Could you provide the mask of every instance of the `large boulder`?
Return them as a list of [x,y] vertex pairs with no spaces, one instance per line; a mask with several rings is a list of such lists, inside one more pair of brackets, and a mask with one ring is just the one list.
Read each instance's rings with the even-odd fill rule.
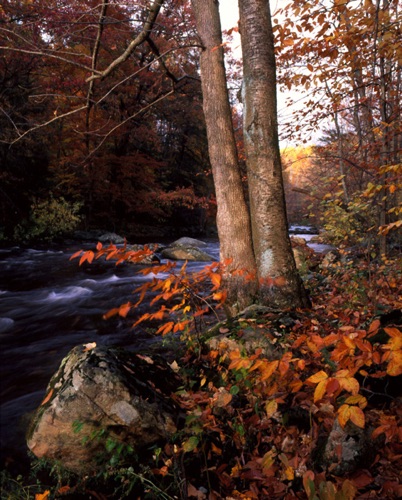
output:
[[176,432],[180,411],[170,397],[182,382],[167,363],[161,359],[138,354],[129,353],[120,349],[111,349],[89,345],[75,347],[63,360],[60,367],[49,383],[45,398],[33,417],[27,438],[28,447],[37,457],[60,463],[67,469],[80,474],[96,471],[102,463],[106,463],[118,445],[129,446],[137,453],[150,445],[165,441]]
[[205,242],[200,240],[188,237],[181,237],[170,245],[171,246],[175,247],[179,246],[186,247],[193,247],[200,248],[208,246]]
[[199,261],[204,262],[216,260],[212,256],[200,249],[206,246],[205,242],[191,238],[184,237],[177,240],[161,251],[162,257],[167,259],[174,260],[178,260]]

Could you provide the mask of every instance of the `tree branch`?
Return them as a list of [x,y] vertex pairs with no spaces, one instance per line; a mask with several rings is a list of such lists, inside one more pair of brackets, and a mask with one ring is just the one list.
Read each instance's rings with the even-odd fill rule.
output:
[[96,79],[102,79],[109,75],[116,67],[125,62],[135,49],[136,48],[149,38],[153,25],[156,20],[164,0],[155,0],[151,6],[148,14],[147,19],[142,30],[138,36],[133,40],[130,43],[124,52],[109,65],[105,70],[100,72],[98,71],[85,81],[89,82]]

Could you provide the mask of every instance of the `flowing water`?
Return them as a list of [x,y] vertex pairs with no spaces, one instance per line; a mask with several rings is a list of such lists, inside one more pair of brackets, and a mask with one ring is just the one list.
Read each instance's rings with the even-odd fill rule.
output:
[[[104,260],[79,267],[78,260],[69,261],[70,256],[81,246],[54,250],[21,249],[15,248],[0,250],[0,402],[0,453],[1,463],[21,460],[26,455],[25,430],[29,415],[42,402],[47,384],[64,356],[76,345],[95,342],[99,345],[122,346],[131,349],[142,349],[160,341],[141,328],[131,329],[131,322],[117,318],[102,320],[103,314],[110,309],[133,299],[132,291],[145,280],[150,279],[138,273],[140,267],[129,264],[118,266]],[[217,260],[219,256],[218,242],[207,242],[205,250]],[[189,263],[188,270],[200,270],[206,263]],[[301,235],[308,239],[310,235]]]

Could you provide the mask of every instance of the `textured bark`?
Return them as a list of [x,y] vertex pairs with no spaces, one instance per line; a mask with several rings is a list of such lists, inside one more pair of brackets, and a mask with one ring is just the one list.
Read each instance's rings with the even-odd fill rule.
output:
[[240,26],[243,56],[243,70],[244,138],[247,163],[253,243],[260,285],[260,302],[277,307],[300,307],[307,306],[309,302],[295,265],[288,230],[278,136],[276,90],[276,74],[273,37],[269,4],[268,0],[239,0]]
[[[215,0],[192,0],[198,33],[203,47],[200,58],[200,63],[203,98],[203,106],[207,128],[209,151],[217,199],[217,225],[220,244],[220,260],[232,259],[228,271],[246,270],[255,275],[255,262],[252,244],[250,217],[243,190],[231,115],[226,78],[219,11],[219,3]],[[225,283],[229,293],[229,303],[234,311],[243,308],[252,302],[256,287],[255,282],[245,280],[239,276],[227,274]]]

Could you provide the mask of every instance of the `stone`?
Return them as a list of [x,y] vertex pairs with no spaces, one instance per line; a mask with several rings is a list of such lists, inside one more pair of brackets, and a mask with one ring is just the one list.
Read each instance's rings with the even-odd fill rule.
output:
[[44,400],[33,416],[27,437],[28,447],[37,457],[60,463],[68,470],[81,474],[95,472],[111,458],[108,454],[106,443],[114,443],[129,446],[137,453],[154,444],[166,442],[177,430],[177,424],[181,411],[170,396],[183,383],[179,377],[162,358],[154,356],[150,357],[117,349],[98,347],[88,343],[86,347],[77,346],[64,358],[58,370],[49,383]]
[[308,254],[303,250],[305,249],[298,247],[294,247],[296,248],[292,248],[293,253],[297,270],[302,273],[306,273],[309,269],[308,260]]
[[210,255],[196,247],[186,246],[170,246],[163,249],[161,252],[162,257],[167,259],[174,260],[179,260],[198,261],[203,262],[214,261],[215,259]]
[[326,470],[330,470],[332,474],[340,476],[352,473],[361,467],[369,468],[372,463],[381,444],[383,444],[383,435],[375,440],[371,439],[372,428],[361,429],[349,421],[343,429],[336,418],[323,450],[322,458],[317,463]]
[[304,247],[307,246],[307,241],[303,238],[299,236],[292,236],[290,237],[292,245],[293,246],[300,246]]
[[115,233],[111,232],[107,232],[99,236],[98,240],[103,243],[107,243],[122,244],[125,242],[125,238]]
[[175,247],[179,246],[188,247],[194,247],[198,248],[205,247],[208,245],[203,241],[188,237],[182,237],[171,244],[170,247]]

